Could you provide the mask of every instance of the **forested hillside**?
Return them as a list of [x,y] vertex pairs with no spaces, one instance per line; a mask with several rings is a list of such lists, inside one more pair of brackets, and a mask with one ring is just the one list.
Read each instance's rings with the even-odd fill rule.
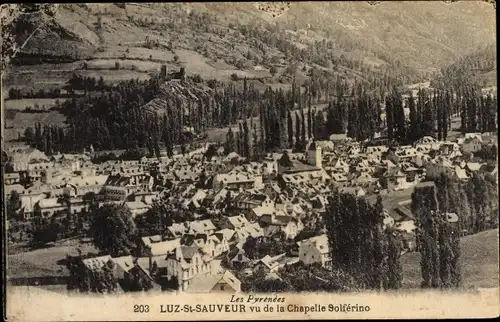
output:
[[434,78],[431,84],[432,86],[442,88],[453,88],[457,89],[467,84],[485,88],[487,87],[496,86],[496,61],[497,59],[496,44],[492,44],[463,57],[454,63],[441,69],[440,73]]

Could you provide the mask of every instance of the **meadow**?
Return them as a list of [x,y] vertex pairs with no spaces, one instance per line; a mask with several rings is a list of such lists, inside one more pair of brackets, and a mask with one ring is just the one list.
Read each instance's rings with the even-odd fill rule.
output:
[[[462,276],[462,287],[466,289],[473,288],[499,288],[499,242],[498,229],[481,232],[477,234],[466,236],[461,239],[461,255],[460,259]],[[403,255],[401,259],[404,274],[403,283],[403,288],[419,288],[422,280],[420,268],[420,253],[413,252]]]

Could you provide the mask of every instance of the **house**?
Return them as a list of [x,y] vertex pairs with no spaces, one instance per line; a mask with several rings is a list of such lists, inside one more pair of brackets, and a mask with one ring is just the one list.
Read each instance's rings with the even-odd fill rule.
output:
[[129,272],[135,265],[133,258],[129,255],[130,256],[124,256],[120,257],[112,258],[112,260],[115,264],[115,276],[118,280],[127,278],[126,277],[126,276]]
[[348,178],[346,174],[342,173],[334,173],[330,174],[331,177],[333,182],[340,185],[346,184],[348,182]]
[[190,230],[188,221],[183,223],[175,223],[168,227],[167,228],[166,236],[168,239],[172,239],[179,238]]
[[415,232],[417,228],[414,220],[412,219],[406,219],[395,224],[394,227],[396,230],[408,233],[413,233]]
[[45,198],[47,199],[42,199],[35,204],[34,207],[34,214],[37,215],[47,218],[51,217],[52,216],[57,213],[61,213],[62,212],[67,211],[68,208],[66,204],[62,203],[59,202],[58,198]]
[[407,182],[407,175],[402,172],[399,167],[395,167],[387,170],[387,172],[383,175],[384,181],[384,185],[387,189],[389,191],[394,191],[403,190],[408,188],[412,185],[411,184]]
[[369,173],[372,172],[373,167],[372,169],[371,167],[369,171],[363,170],[358,174],[356,174],[352,181],[355,185],[364,186],[376,181],[376,178],[375,178]]
[[15,172],[11,173],[5,173],[3,178],[5,186],[6,185],[11,185],[18,184],[20,181],[20,177],[19,173]]
[[141,177],[118,174],[109,176],[103,188],[104,196],[106,200],[113,201],[122,201],[126,200],[129,196],[134,194],[140,191],[151,191],[153,184],[153,177],[149,176],[143,176]]
[[388,147],[384,145],[380,145],[376,146],[369,146],[365,148],[364,152],[365,154],[377,159],[380,159],[384,153],[388,151]]
[[444,144],[443,142],[439,148],[439,151],[441,155],[448,156],[455,152],[459,152],[460,150],[460,145],[454,142],[444,142]]
[[141,237],[141,250],[142,256],[153,256],[153,257],[157,256],[166,255],[174,251],[178,247],[180,246],[180,238],[169,240],[162,240],[162,237],[159,235],[155,235],[153,236]]
[[332,172],[336,173],[347,174],[349,171],[349,165],[344,159],[340,158],[336,159],[330,167],[329,165],[329,170],[330,168]]
[[410,162],[416,157],[421,154],[417,149],[412,147],[408,147],[408,148],[398,150],[396,153],[399,159],[399,162]]
[[231,266],[232,267],[240,267],[243,265],[251,262],[251,260],[247,257],[245,251],[240,247],[236,246],[231,249],[231,250],[226,256],[226,260]]
[[230,293],[232,294],[241,292],[241,282],[229,270],[225,270],[224,273],[212,274],[200,274],[194,277],[189,284],[186,290],[187,293]]
[[203,249],[205,253],[209,254],[213,257],[217,257],[229,251],[230,248],[229,241],[225,236],[223,233],[215,233],[211,235],[210,235],[205,245],[204,249]]
[[207,196],[207,191],[206,191],[202,189],[198,189],[193,196],[192,196],[184,201],[183,207],[186,209],[196,209],[200,208],[203,203],[203,201]]
[[316,263],[321,263],[322,267],[329,268],[331,267],[331,258],[329,253],[329,249],[328,238],[326,234],[323,235],[312,237],[308,239],[301,241],[297,243],[299,247],[299,260],[305,264],[308,265]]
[[241,225],[243,226],[234,229],[237,241],[238,241],[238,245],[242,245],[247,239],[247,238],[251,237],[255,238],[264,236],[264,230],[260,227],[258,223],[248,223],[250,224]]
[[179,290],[184,291],[187,289],[192,279],[199,274],[206,274],[212,272],[212,266],[210,265],[212,258],[202,252],[202,250],[197,246],[179,246],[172,252],[166,256],[167,262],[167,275],[170,279],[175,276],[178,280]]
[[26,149],[19,149],[14,151],[10,156],[11,157],[10,162],[15,172],[24,171],[28,171],[28,164],[32,163],[42,163],[49,162],[49,159],[46,154],[37,149],[31,148]]
[[290,265],[298,262],[300,260],[297,258],[287,258],[285,253],[276,256],[272,256],[266,255],[256,263],[254,267],[254,271],[263,271],[265,275],[276,272],[281,268],[285,267],[286,265]]
[[465,169],[460,168],[460,166],[456,165],[454,171],[455,169],[455,174],[458,179],[463,180],[468,180],[470,178]]
[[225,240],[227,241],[229,247],[237,243],[237,236],[235,231],[231,229],[229,229],[225,228],[227,229],[222,229],[215,232],[214,235],[222,235]]
[[148,204],[142,201],[129,201],[125,202],[125,204],[130,210],[133,218],[134,218],[139,215],[145,214],[151,207],[151,204]]
[[251,175],[251,174],[238,171],[232,172],[224,174],[218,174],[214,177],[213,182],[213,189],[217,190],[223,188],[233,190],[259,188],[263,187],[262,175]]
[[480,141],[482,144],[483,140],[482,133],[465,133],[464,138],[464,140],[472,139],[476,139]]
[[462,145],[462,152],[467,153],[473,153],[478,151],[482,149],[482,140],[476,137],[472,137],[474,138],[469,138],[465,139]]
[[72,177],[67,181],[64,190],[63,188],[64,193],[70,196],[76,196],[81,197],[88,193],[99,194],[107,181],[109,175],[100,175],[96,176],[86,176]]
[[190,231],[196,233],[200,233],[209,235],[213,234],[216,230],[217,229],[213,223],[210,219],[206,219],[206,220],[197,221],[193,221],[189,223],[189,227]]
[[480,170],[483,164],[476,162],[468,162],[465,167],[466,171],[468,171],[470,173],[476,172]]
[[361,197],[366,195],[366,194],[365,190],[360,187],[343,187],[339,189],[339,192],[345,194],[352,194],[357,197]]
[[229,229],[234,230],[234,229],[243,227],[250,224],[246,217],[242,215],[236,215],[238,216],[224,217],[222,218],[219,223],[219,227],[222,229]]
[[103,256],[82,259],[82,263],[85,267],[87,269],[94,272],[99,271],[101,271],[105,265],[110,265],[115,263],[110,255],[105,255]]
[[232,201],[233,205],[241,209],[250,209],[261,206],[264,207],[268,207],[273,205],[273,202],[270,197],[264,194],[242,193],[234,198]]
[[264,231],[264,236],[271,236],[279,232],[283,232],[287,238],[292,239],[296,237],[298,233],[304,229],[304,226],[300,219],[291,216],[285,215],[286,216],[272,214],[270,215],[265,214],[259,218],[259,222]]

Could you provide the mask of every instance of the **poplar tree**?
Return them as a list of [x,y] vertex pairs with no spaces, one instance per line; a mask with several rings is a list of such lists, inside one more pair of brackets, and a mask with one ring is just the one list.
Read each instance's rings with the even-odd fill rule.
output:
[[387,131],[388,141],[391,142],[394,138],[394,107],[393,96],[391,95],[387,95],[385,101],[385,107],[386,121]]
[[294,143],[294,135],[293,126],[293,122],[291,114],[291,110],[288,110],[287,113],[287,119],[288,137],[288,143],[290,148],[292,148]]
[[297,150],[301,149],[300,147],[302,146],[301,139],[301,124],[300,117],[298,112],[296,112],[295,115],[295,147]]
[[416,186],[412,195],[412,212],[416,215],[417,227],[417,236],[418,248],[421,255],[421,271],[423,280],[421,285],[423,288],[440,286],[439,269],[440,265],[439,254],[439,228],[437,211],[439,211],[436,193],[434,184],[430,183],[427,183]]
[[237,150],[236,140],[233,133],[232,128],[229,128],[229,129],[226,135],[225,148],[225,153],[228,154]]
[[311,138],[313,133],[312,130],[313,115],[312,114],[311,100],[309,99],[308,105],[307,118],[307,132],[308,138]]
[[412,92],[410,92],[410,95],[408,100],[409,114],[409,129],[408,138],[410,142],[414,142],[419,139],[418,134],[418,132],[420,125],[418,121],[418,117],[414,98]]

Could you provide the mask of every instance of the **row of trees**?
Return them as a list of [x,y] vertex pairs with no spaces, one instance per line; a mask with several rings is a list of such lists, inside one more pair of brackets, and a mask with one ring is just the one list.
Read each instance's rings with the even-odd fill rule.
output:
[[[347,132],[347,136],[361,141],[373,138],[375,133],[380,131],[383,127],[381,116],[383,106],[380,97],[366,94],[361,88],[356,97],[335,99],[329,103],[326,112],[311,108],[310,100],[306,115],[301,105],[302,99],[298,100],[298,111],[287,110],[286,98],[279,96],[271,102],[275,105],[265,105],[261,108],[259,128],[251,121],[250,126],[245,122],[240,122],[240,131],[236,134],[230,130],[226,138],[226,147],[228,151],[236,151],[246,157],[258,156],[259,152],[287,148],[302,149],[309,138],[327,139],[330,134],[342,134]],[[495,130],[495,108],[496,100],[489,95],[484,98],[475,90],[454,93],[450,91],[436,91],[429,93],[424,90],[419,90],[415,98],[411,92],[406,102],[400,91],[394,89],[385,98],[385,123],[389,142],[396,142],[400,144],[410,144],[425,136],[433,136],[440,140],[446,140],[450,129],[452,115],[462,114],[462,132],[490,132]],[[409,111],[408,116],[405,110],[405,106]],[[257,134],[260,129],[260,140]]]
[[338,269],[353,277],[357,285],[363,288],[376,290],[389,289],[397,289],[401,287],[403,278],[400,258],[402,242],[398,234],[384,226],[383,219],[383,209],[381,197],[374,205],[364,198],[359,198],[350,194],[342,194],[337,191],[330,197],[328,209],[325,216],[326,228],[329,241],[331,258],[334,269]]
[[459,260],[460,256],[460,234],[459,229],[460,225],[456,214],[451,214],[447,212],[446,206],[440,207],[444,198],[438,198],[436,186],[432,183],[425,183],[427,184],[416,187],[412,195],[412,211],[415,213],[417,225],[417,237],[418,247],[421,257],[421,271],[423,280],[421,284],[423,288],[456,287],[460,286],[461,276]]
[[33,89],[25,90],[19,88],[11,87],[8,93],[8,98],[11,99],[35,98],[58,98],[62,97],[61,93],[61,89],[57,88],[49,89],[39,89],[35,92]]
[[461,234],[474,234],[498,226],[498,196],[497,185],[495,179],[491,174],[485,173],[474,173],[471,179],[464,183],[456,178],[446,173],[442,173],[439,177],[435,178],[434,182],[436,186],[439,209],[444,212],[454,213],[458,215]]
[[467,234],[474,234],[491,228],[498,227],[498,195],[496,179],[491,174],[474,173],[471,179],[464,183],[446,173],[443,173],[431,182],[426,182],[416,187],[412,195],[412,212],[416,215],[417,227],[417,246],[421,255],[422,287],[442,287],[446,288],[459,286],[461,279],[459,260],[460,254],[460,236]]
[[461,92],[459,92],[460,101],[457,105],[460,107],[461,127],[461,132],[496,132],[497,128],[496,119],[497,121],[497,98],[490,95],[483,96],[480,89],[471,88],[471,89]]

